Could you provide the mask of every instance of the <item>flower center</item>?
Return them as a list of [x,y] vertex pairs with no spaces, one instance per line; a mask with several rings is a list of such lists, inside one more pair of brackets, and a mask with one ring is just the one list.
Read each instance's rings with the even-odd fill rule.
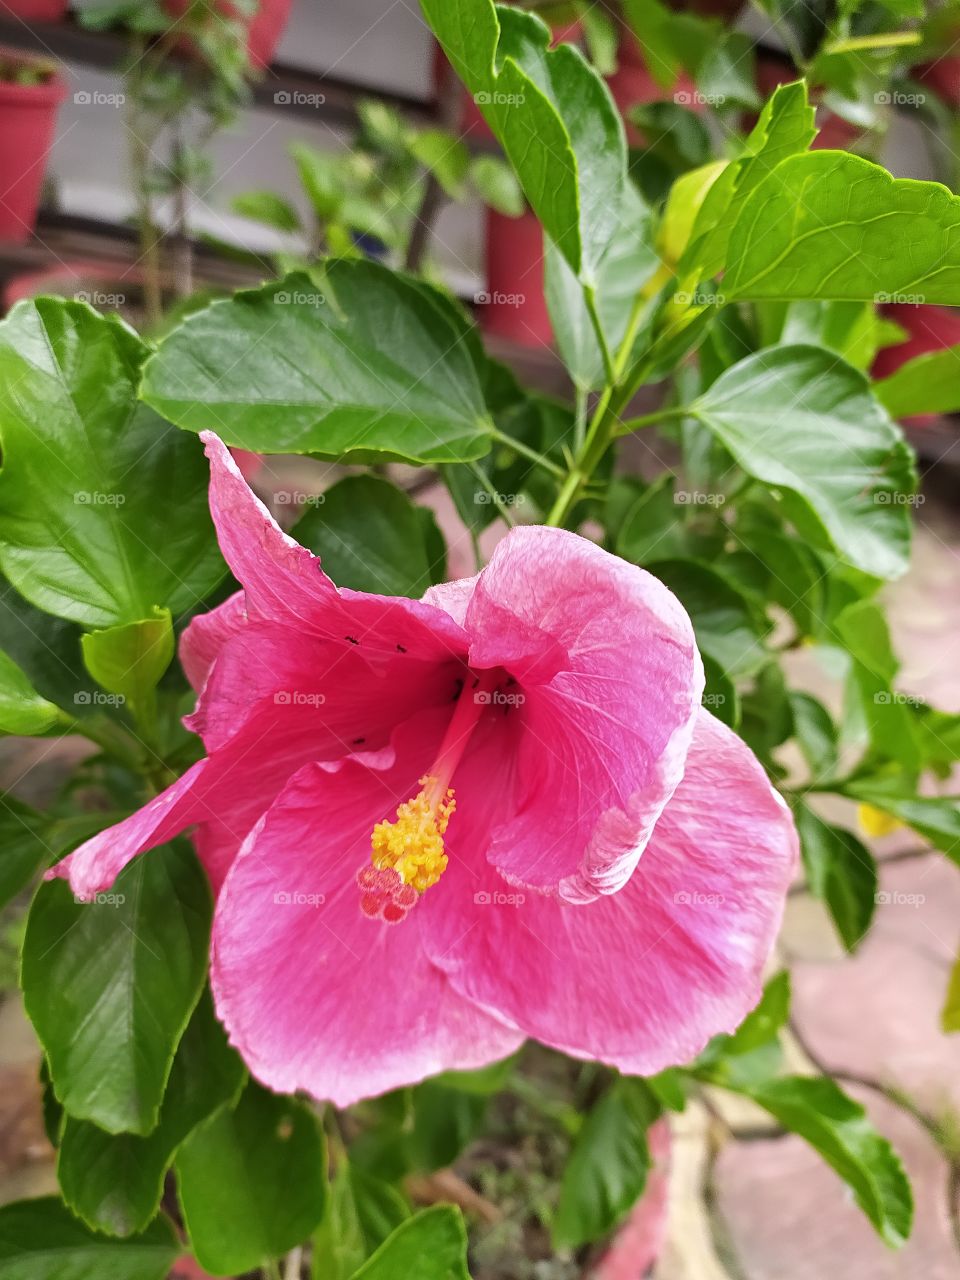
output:
[[456,806],[454,790],[449,784],[484,709],[491,704],[491,692],[503,676],[491,671],[467,678],[432,769],[419,780],[421,789],[413,797],[397,806],[395,819],[376,823],[371,834],[371,865],[362,868],[356,876],[363,914],[392,923],[402,920],[424,892],[437,883],[449,863],[443,839]]

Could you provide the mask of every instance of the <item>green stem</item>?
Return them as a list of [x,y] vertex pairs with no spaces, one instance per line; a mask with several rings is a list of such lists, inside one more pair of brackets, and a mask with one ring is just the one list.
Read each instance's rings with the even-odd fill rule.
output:
[[498,429],[494,427],[491,433],[493,438],[508,446],[558,477],[562,477],[566,474],[562,468],[539,452]]
[[584,291],[584,298],[597,342],[602,357],[606,382],[611,385],[617,381],[617,372],[616,365],[611,355],[603,329],[597,306],[596,291],[591,287],[586,287]]
[[687,416],[688,410],[683,407],[667,407],[629,419],[621,423],[616,432],[617,436],[630,434],[637,430],[666,421],[673,420]]
[[269,1260],[264,1262],[261,1268],[264,1280],[281,1280],[281,1274],[277,1260]]

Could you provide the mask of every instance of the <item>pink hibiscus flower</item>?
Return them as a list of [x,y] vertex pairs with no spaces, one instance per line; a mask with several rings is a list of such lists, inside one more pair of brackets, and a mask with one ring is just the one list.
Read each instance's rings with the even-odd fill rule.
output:
[[217,1010],[234,1044],[259,1080],[280,1091],[304,1090],[341,1106],[450,1068],[472,1068],[509,1054],[529,1035],[569,1053],[645,1075],[692,1058],[715,1033],[732,1030],[755,1003],[797,852],[789,813],[747,746],[700,706],[703,676],[689,617],[661,582],[571,532],[535,527],[513,529],[477,577],[431,588],[420,602],[336,589],[312,554],[283,533],[247,486],[219,438],[207,432],[211,508],[225,558],[244,590],[187,627],[180,649],[185,670],[201,696],[187,724],[202,736],[208,755],[137,813],[86,843],[56,868],[80,894],[104,891],[131,857],[194,825],[197,848],[217,892],[211,970]]

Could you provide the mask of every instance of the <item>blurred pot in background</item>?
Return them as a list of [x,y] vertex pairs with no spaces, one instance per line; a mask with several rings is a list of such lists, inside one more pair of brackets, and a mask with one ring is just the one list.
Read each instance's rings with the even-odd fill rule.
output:
[[477,296],[477,318],[483,331],[528,347],[539,348],[552,345],[552,330],[544,294],[544,252],[543,231],[533,212],[528,210],[519,217],[510,217],[488,207],[485,211],[486,243],[486,290]]
[[25,242],[34,230],[48,154],[53,141],[57,111],[67,92],[66,85],[57,73],[56,65],[51,61],[35,58],[15,50],[0,47],[0,201],[0,239],[10,242]]

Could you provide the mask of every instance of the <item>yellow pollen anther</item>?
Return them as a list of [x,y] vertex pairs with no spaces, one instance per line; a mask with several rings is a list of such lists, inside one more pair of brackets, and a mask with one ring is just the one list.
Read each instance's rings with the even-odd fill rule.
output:
[[393,868],[405,883],[422,893],[438,881],[448,863],[443,837],[456,806],[452,787],[441,793],[437,778],[426,776],[420,779],[421,789],[415,797],[398,806],[396,819],[392,822],[381,822],[374,827],[371,838],[373,865],[379,869]]

